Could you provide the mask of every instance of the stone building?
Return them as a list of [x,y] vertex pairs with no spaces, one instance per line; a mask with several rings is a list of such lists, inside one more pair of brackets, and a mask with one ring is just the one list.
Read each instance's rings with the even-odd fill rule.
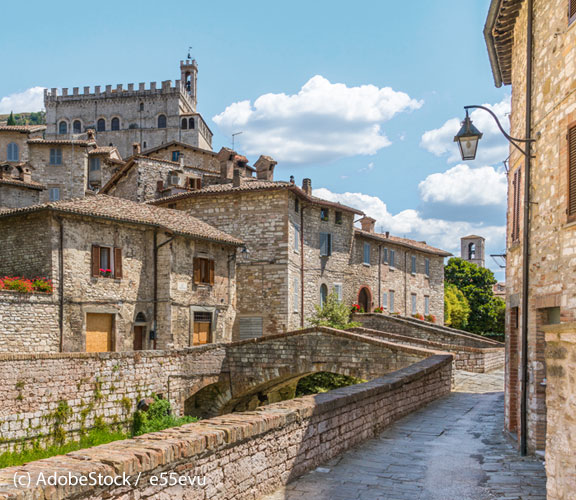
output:
[[[239,256],[237,264],[238,311],[234,334],[237,339],[265,335],[306,326],[307,320],[332,291],[343,301],[351,305],[359,301],[368,312],[381,305],[390,313],[406,314],[417,313],[435,315],[438,322],[443,323],[443,258],[451,254],[419,242],[375,233],[372,219],[363,218],[363,230],[354,228],[355,217],[364,215],[356,209],[312,196],[311,179],[305,179],[301,188],[290,182],[273,181],[274,160],[262,156],[255,164],[257,178],[242,177],[236,168],[232,181],[212,185],[159,199],[150,203],[186,211],[214,226],[245,241],[246,251]],[[233,169],[232,160],[222,161],[222,169]]]
[[[576,243],[576,62],[576,4],[568,0],[492,0],[485,30],[486,39],[496,86],[512,85],[510,135],[519,138],[533,137],[531,169],[526,172],[526,157],[514,147],[510,146],[506,268],[507,316],[506,429],[521,439],[526,438],[529,453],[545,449],[547,428],[546,392],[551,383],[564,384],[560,377],[569,377],[567,370],[547,371],[544,332],[548,324],[574,322],[576,311],[576,269],[574,255]],[[547,456],[549,498],[571,498],[575,490],[574,466]],[[523,370],[522,347],[522,331],[525,324],[528,342],[526,391],[522,390]],[[572,473],[570,486],[561,497],[557,474]],[[527,270],[528,278],[527,309],[522,309],[523,269]],[[565,446],[569,430],[555,442],[563,447],[565,456],[574,455],[574,449]],[[562,356],[572,360],[572,377],[576,355],[565,352]],[[564,407],[573,423],[574,407],[572,402],[570,408]],[[522,429],[522,412],[526,417],[526,426]],[[548,428],[549,435],[558,430]],[[527,260],[523,257],[526,243]],[[529,179],[529,190],[524,188]],[[571,434],[576,434],[572,423]]]
[[[0,276],[46,277],[54,281],[54,293],[29,295],[1,290],[0,295],[0,351],[22,352],[95,351],[119,351],[157,348],[162,349],[179,348],[201,343],[230,341],[230,335],[235,318],[236,288],[235,284],[236,250],[243,242],[182,212],[140,204],[119,198],[97,195],[73,200],[39,205],[18,209],[0,211]],[[31,335],[30,324],[35,327]]]
[[479,266],[480,267],[485,267],[485,237],[474,235],[470,235],[461,238],[461,259]]
[[212,150],[212,133],[202,117],[197,111],[197,79],[198,67],[195,60],[180,61],[180,79],[173,84],[170,80],[163,81],[159,87],[153,81],[147,88],[145,83],[122,85],[95,86],[93,90],[88,86],[83,87],[82,93],[77,86],[70,93],[68,88],[45,90],[44,99],[47,126],[46,137],[50,139],[77,138],[90,129],[96,130],[96,139],[100,145],[116,146],[123,158],[132,155],[132,145],[137,142],[144,151],[176,140],[206,150]]

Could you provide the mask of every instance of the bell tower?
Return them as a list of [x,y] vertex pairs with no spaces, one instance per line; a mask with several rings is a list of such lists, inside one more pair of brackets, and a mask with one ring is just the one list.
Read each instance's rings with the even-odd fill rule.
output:
[[473,263],[481,267],[485,267],[485,237],[474,235],[470,235],[461,238],[461,258],[466,261]]
[[185,92],[189,95],[193,103],[194,111],[196,111],[197,101],[197,78],[198,68],[197,63],[195,59],[187,59],[183,61],[180,61],[181,79],[181,83],[184,88]]

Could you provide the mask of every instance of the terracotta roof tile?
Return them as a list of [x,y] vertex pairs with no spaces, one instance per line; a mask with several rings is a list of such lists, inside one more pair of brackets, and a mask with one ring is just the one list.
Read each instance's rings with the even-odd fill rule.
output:
[[92,155],[97,154],[109,154],[116,150],[117,150],[117,148],[113,146],[97,146],[97,147],[89,151],[88,154]]
[[46,125],[0,125],[0,131],[8,131],[25,133],[29,133],[46,130]]
[[58,145],[74,145],[83,147],[94,146],[97,144],[92,140],[85,140],[63,139],[49,139],[34,138],[26,140],[28,144],[35,144]]
[[355,234],[364,237],[399,245],[421,251],[427,253],[434,254],[446,257],[452,255],[450,252],[428,245],[424,242],[414,240],[390,235],[388,237],[384,234],[367,232],[357,228],[355,228]]
[[12,185],[20,187],[33,189],[38,190],[42,190],[47,189],[45,185],[33,181],[29,182],[25,182],[21,180],[17,179],[10,179],[0,178],[0,184],[5,185]]
[[243,244],[241,240],[227,234],[193,217],[182,211],[168,209],[134,202],[129,200],[103,195],[93,196],[14,209],[0,211],[0,217],[7,217],[44,211],[75,214],[124,222],[151,226],[164,229],[177,234],[239,246]]

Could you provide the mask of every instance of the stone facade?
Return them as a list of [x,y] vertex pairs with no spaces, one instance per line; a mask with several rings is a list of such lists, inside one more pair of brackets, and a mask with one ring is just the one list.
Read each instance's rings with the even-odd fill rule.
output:
[[[268,493],[374,435],[399,418],[450,392],[451,376],[451,356],[437,355],[368,383],[262,407],[258,411],[218,417],[126,441],[122,441],[72,453],[65,457],[56,457],[18,467],[19,474],[29,472],[34,478],[42,469],[46,473],[66,469],[85,476],[95,471],[114,476],[124,472],[131,475],[142,473],[140,485],[130,488],[138,494],[151,497],[214,499],[235,498],[253,498]],[[150,486],[149,477],[162,471],[174,471],[183,476],[205,478],[205,486],[192,488]],[[126,488],[99,489],[69,486],[65,488],[56,487],[54,493],[60,498],[92,498],[99,497],[120,498],[126,495]],[[35,498],[43,492],[36,488],[18,488],[12,485],[16,468],[5,468],[0,473],[0,481],[8,485],[4,491],[24,499]]]
[[82,92],[77,88],[73,88],[70,94],[68,88],[45,90],[44,100],[47,126],[46,134],[47,138],[67,138],[84,133],[89,129],[95,130],[98,144],[116,146],[123,158],[132,155],[132,145],[137,142],[143,150],[173,141],[180,141],[203,149],[212,150],[212,133],[200,114],[196,111],[197,99],[196,81],[198,68],[195,60],[187,60],[180,63],[181,79],[172,84],[170,80],[162,82],[160,87],[154,81],[147,87],[143,82],[137,85],[130,83],[126,88],[121,84],[115,86],[107,85],[104,90],[98,85],[91,91],[90,87],[84,87]]
[[[40,276],[51,278],[55,285],[51,301],[53,309],[62,306],[62,315],[56,318],[52,309],[46,329],[52,334],[38,333],[39,343],[23,334],[37,317],[33,307],[34,300],[24,298],[3,311],[3,332],[7,341],[0,342],[0,350],[13,352],[40,351],[85,351],[88,315],[112,315],[111,350],[122,351],[133,349],[137,327],[142,339],[140,349],[159,348],[176,348],[192,345],[196,313],[201,313],[202,321],[210,324],[210,342],[230,342],[235,315],[235,246],[228,243],[167,234],[157,226],[115,221],[101,215],[101,209],[93,216],[39,210],[28,214],[11,213],[0,218],[0,275],[33,277]],[[122,263],[114,262],[115,268],[111,277],[94,276],[94,245],[107,250]],[[196,258],[214,262],[213,282],[205,284],[196,282],[194,275]],[[150,331],[156,331],[156,339],[152,340]],[[54,330],[60,331],[58,336],[53,335]]]
[[[568,0],[533,0],[533,35],[531,117],[530,137],[537,139],[531,151],[535,156],[531,167],[530,243],[528,333],[528,380],[527,431],[528,447],[531,452],[544,449],[546,437],[546,371],[544,327],[548,323],[574,321],[576,313],[576,271],[574,256],[576,244],[576,226],[568,214],[568,130],[576,121],[576,95],[573,91],[576,85],[576,23],[569,21],[568,14]],[[507,234],[506,282],[508,316],[507,321],[506,428],[513,433],[520,433],[520,415],[522,364],[520,351],[522,326],[522,286],[525,180],[524,155],[511,145],[510,158]],[[494,43],[497,53],[492,60],[496,81],[512,85],[510,136],[524,138],[526,133],[527,2],[506,0],[504,9],[495,11],[496,22],[502,22],[502,29],[493,31]],[[513,22],[508,22],[507,15],[513,16]],[[498,2],[493,2],[493,10]]]
[[[435,315],[438,322],[443,323],[443,258],[449,254],[422,243],[354,228],[354,217],[362,214],[357,210],[313,197],[292,183],[243,179],[237,187],[227,184],[157,200],[154,204],[183,210],[228,233],[238,236],[245,242],[247,251],[240,254],[238,261],[238,314],[234,334],[235,338],[241,337],[241,318],[258,322],[261,333],[267,335],[306,326],[308,318],[314,314],[324,295],[337,290],[344,302],[351,305],[358,302],[362,289],[366,289],[368,297],[367,310],[381,305],[400,314],[412,314],[412,295],[415,295],[415,313],[426,314]],[[369,264],[364,262],[365,244],[370,246]],[[329,234],[329,253],[320,243]],[[412,273],[412,256],[417,260]],[[393,266],[390,258],[394,251]]]

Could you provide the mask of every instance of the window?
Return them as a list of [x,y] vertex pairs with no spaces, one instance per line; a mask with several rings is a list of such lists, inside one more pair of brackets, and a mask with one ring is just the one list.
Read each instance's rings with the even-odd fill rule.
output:
[[416,294],[411,294],[411,312],[414,316],[417,312],[417,298]]
[[293,281],[293,288],[292,292],[293,310],[294,312],[298,312],[299,310],[300,294],[300,287],[299,278],[294,276]]
[[167,126],[167,120],[165,115],[162,114],[158,116],[157,125],[158,123],[158,128],[166,128]]
[[412,274],[416,274],[416,268],[417,260],[416,256],[411,256],[411,272]]
[[239,340],[245,340],[253,338],[258,338],[263,336],[263,318],[259,316],[255,316],[251,317],[239,317]]
[[339,302],[342,302],[343,298],[343,285],[340,283],[335,283],[334,286],[334,291]]
[[323,307],[326,303],[328,295],[328,288],[326,284],[322,284],[320,288],[320,306]]
[[343,222],[342,217],[342,212],[340,211],[336,211],[335,214],[335,224],[340,225],[342,225]]
[[425,260],[425,274],[426,276],[430,276],[430,260],[431,259],[427,258]]
[[390,268],[395,268],[395,250],[390,250],[389,253],[389,264]]
[[328,233],[320,233],[320,256],[330,256],[332,253],[332,234]]
[[111,130],[115,131],[120,130],[120,123],[119,118],[115,117],[111,120]]
[[7,161],[19,161],[19,148],[17,144],[13,142],[8,144],[7,149]]
[[90,163],[90,172],[99,171],[100,171],[101,166],[100,159],[99,157],[92,157],[94,158],[90,158],[89,165]]
[[194,260],[194,284],[203,284],[214,285],[214,260],[203,258],[196,257]]
[[[518,241],[520,233],[519,224],[519,220],[521,189],[521,169],[519,168],[514,171],[513,178],[513,183],[512,216],[512,220],[511,235],[512,241]],[[576,198],[574,201],[575,214],[576,212]],[[570,199],[570,204],[572,204],[572,199]],[[575,146],[576,148],[576,141]],[[570,208],[569,211],[570,214]]]
[[300,237],[301,239],[300,232],[300,228],[297,224],[293,224],[294,231],[293,250],[298,253],[300,250]]
[[186,118],[182,118],[181,123],[181,129],[186,130],[188,127],[188,120]]
[[81,123],[79,120],[75,120],[73,123],[73,133],[76,134],[80,134],[82,130]]
[[298,213],[300,209],[299,199],[297,198],[295,199],[294,208],[295,212]]
[[468,260],[472,260],[476,258],[476,247],[475,243],[471,242],[468,246]]
[[388,263],[388,250],[389,249],[385,248],[383,250],[383,263],[386,264]]
[[98,119],[97,124],[97,130],[98,132],[102,132],[106,130],[106,124],[105,119],[101,118],[102,119]]
[[180,151],[172,151],[172,161],[177,162],[179,161],[180,153]]
[[60,199],[60,188],[56,187],[49,189],[49,201],[52,202],[59,201]]
[[63,121],[62,120],[59,124],[59,128],[58,129],[60,134],[62,135],[67,134],[68,129],[67,124],[67,122]]
[[61,165],[62,163],[62,152],[61,148],[51,148],[50,150],[50,154],[49,161],[50,165]]
[[568,12],[569,21],[568,22],[570,25],[576,18],[576,1],[574,0],[568,0],[569,7]]
[[106,246],[92,245],[92,277],[105,277],[118,279],[122,278],[122,252],[121,248],[110,247]]
[[[568,219],[571,221],[576,219],[576,125],[575,127],[570,128],[568,134],[568,190],[568,205],[567,209]],[[574,9],[576,13],[576,1],[572,0],[570,4],[574,4]]]
[[427,317],[430,313],[430,300],[429,296],[425,296],[424,299],[424,313]]
[[395,297],[395,292],[391,290],[390,290],[388,295],[389,297],[389,311],[390,313],[395,312],[394,306],[395,307],[394,301]]
[[382,307],[385,309],[389,308],[388,307],[388,294],[385,292],[383,292],[382,297]]
[[140,112],[144,111],[144,103],[142,102],[140,102],[139,106],[139,110]]
[[191,129],[194,129],[195,127],[195,123],[194,118],[189,118],[188,123],[189,123],[189,127],[187,128]]
[[321,221],[328,221],[329,219],[329,210],[326,208],[321,208],[320,213],[320,217]]
[[369,243],[364,242],[363,249],[363,263],[367,265],[370,265],[371,250],[371,247]]

